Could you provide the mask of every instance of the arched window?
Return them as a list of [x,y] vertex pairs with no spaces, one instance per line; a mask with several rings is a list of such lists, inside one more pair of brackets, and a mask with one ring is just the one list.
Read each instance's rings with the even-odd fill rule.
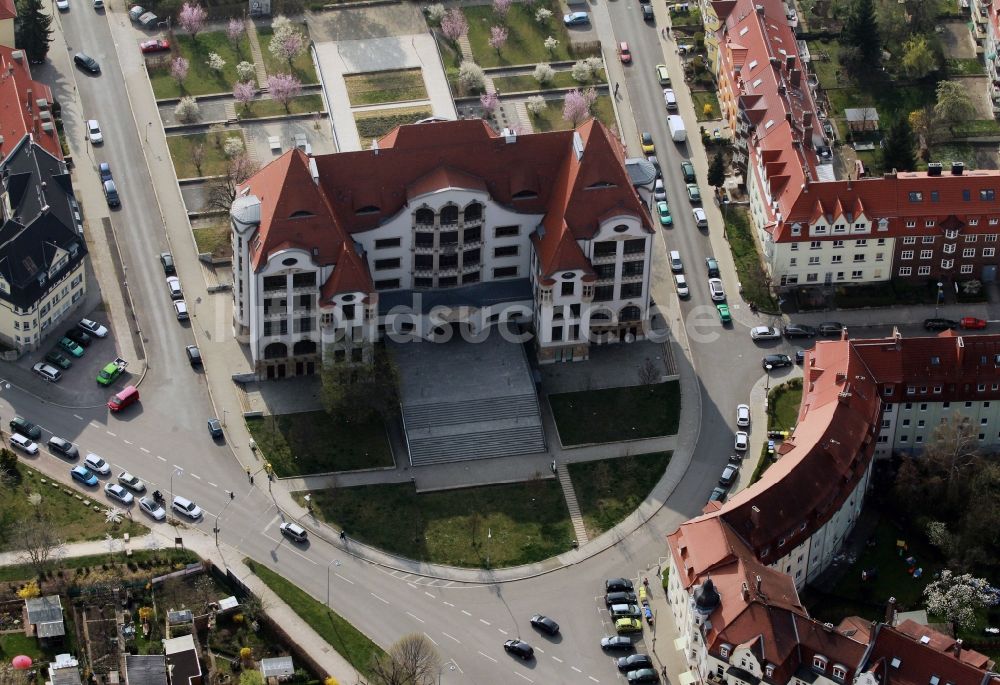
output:
[[278,359],[287,357],[287,348],[286,344],[279,342],[274,342],[267,345],[264,350],[264,359]]
[[620,321],[624,322],[639,321],[641,314],[641,312],[638,306],[631,305],[622,309],[619,318]]
[[453,205],[449,205],[442,208],[440,215],[441,215],[441,224],[450,224],[457,223],[458,219],[458,208]]
[[315,354],[317,348],[316,343],[308,339],[304,339],[295,343],[293,347],[293,354],[297,356],[300,355],[306,355]]
[[464,211],[464,218],[466,222],[478,221],[482,219],[483,213],[483,205],[477,202],[473,202],[466,207]]
[[420,224],[431,225],[434,223],[434,213],[431,209],[424,207],[417,209],[415,216],[416,223]]

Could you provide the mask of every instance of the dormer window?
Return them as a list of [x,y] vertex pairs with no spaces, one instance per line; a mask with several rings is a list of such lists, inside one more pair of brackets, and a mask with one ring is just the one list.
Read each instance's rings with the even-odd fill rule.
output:
[[360,215],[375,214],[379,213],[379,208],[373,205],[367,205],[356,210],[356,215]]
[[291,214],[289,218],[292,219],[305,218],[314,216],[314,214],[306,210],[298,210]]
[[939,677],[935,675],[932,675],[929,680],[929,685],[939,685],[940,681]]
[[772,678],[774,673],[774,665],[772,664],[767,664],[765,668],[765,677],[770,678]]
[[832,670],[833,677],[837,680],[844,681],[846,678],[847,673],[845,667],[839,664],[834,664]]
[[814,655],[812,664],[814,669],[821,672],[825,672],[827,663],[827,659],[820,655]]
[[530,190],[520,190],[511,197],[515,200],[519,200],[534,199],[538,197],[537,192]]
[[730,654],[731,648],[728,644],[724,644],[720,646],[720,655],[724,658],[728,658]]

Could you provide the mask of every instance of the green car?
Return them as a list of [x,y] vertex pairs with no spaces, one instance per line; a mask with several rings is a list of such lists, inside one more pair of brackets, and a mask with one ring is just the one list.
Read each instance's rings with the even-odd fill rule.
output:
[[669,210],[668,203],[665,201],[659,201],[657,204],[657,211],[660,223],[663,226],[672,226],[672,217]]
[[75,357],[82,357],[84,353],[83,349],[80,345],[66,337],[63,337],[58,344],[62,349],[68,352]]
[[718,311],[720,317],[721,323],[725,324],[733,322],[732,321],[730,310],[727,304],[723,303],[721,304],[717,304],[716,307]]
[[685,183],[696,183],[696,177],[695,170],[692,163],[688,160],[683,160],[680,165]]
[[46,355],[45,360],[63,369],[68,369],[72,366],[72,362],[64,355],[56,349],[53,349]]
[[690,183],[686,186],[689,199],[692,203],[697,203],[701,202],[701,197],[700,190],[697,185],[693,183]]

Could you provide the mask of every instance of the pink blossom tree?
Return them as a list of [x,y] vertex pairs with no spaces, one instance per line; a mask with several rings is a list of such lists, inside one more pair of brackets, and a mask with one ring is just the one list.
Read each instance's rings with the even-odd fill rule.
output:
[[254,98],[255,94],[255,88],[251,82],[238,82],[234,85],[233,92],[233,96],[235,100],[243,106],[245,111],[250,110],[250,104]]
[[501,21],[505,20],[510,10],[514,0],[493,0],[492,6],[495,14]]
[[596,91],[593,87],[582,92],[578,89],[574,89],[567,94],[564,101],[563,118],[571,123],[574,128],[590,115],[591,108],[597,97]]
[[277,58],[286,60],[290,68],[294,59],[302,53],[306,46],[305,39],[302,33],[296,30],[282,30],[274,34],[269,44],[269,51]]
[[480,100],[483,111],[488,116],[492,116],[499,105],[499,98],[495,92],[487,92],[481,96]]
[[290,101],[296,97],[301,93],[301,84],[300,80],[289,74],[278,74],[268,76],[266,83],[269,92],[272,99],[281,103],[288,113]]
[[458,8],[452,8],[443,17],[441,23],[441,30],[445,37],[454,43],[464,36],[468,34],[468,23],[462,11]]
[[207,18],[207,12],[202,6],[196,3],[185,2],[178,16],[178,22],[182,28],[190,34],[194,40],[198,33],[204,28]]
[[508,30],[506,27],[496,25],[491,27],[490,34],[489,45],[496,50],[499,58],[502,49],[505,45],[508,39]]
[[226,31],[227,38],[235,50],[239,51],[239,44],[241,39],[245,33],[245,23],[239,19],[231,18],[227,26]]
[[189,62],[186,58],[178,56],[171,62],[170,71],[171,75],[175,80],[179,87],[183,87],[183,83],[188,74],[189,68]]

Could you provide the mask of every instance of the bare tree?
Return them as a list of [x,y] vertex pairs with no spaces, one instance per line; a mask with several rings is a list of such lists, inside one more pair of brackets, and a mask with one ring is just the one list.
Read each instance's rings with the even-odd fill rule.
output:
[[933,470],[937,471],[944,482],[949,499],[954,502],[959,487],[962,483],[963,473],[981,457],[977,432],[972,426],[969,418],[955,411],[950,419],[938,425],[933,432],[924,452],[924,457]]
[[195,144],[191,150],[191,161],[195,166],[199,177],[202,173],[202,167],[205,155],[204,145],[200,144]]
[[235,198],[238,187],[258,170],[259,165],[248,157],[244,152],[232,158],[229,163],[226,175],[212,182],[209,187],[206,204],[209,209],[222,211],[228,213]]
[[21,522],[17,537],[18,557],[23,563],[27,563],[39,574],[48,569],[49,563],[57,557],[61,548],[61,541],[57,536],[57,532],[46,515],[42,515],[29,518]]
[[434,647],[425,636],[415,633],[404,636],[391,646],[384,657],[375,656],[372,667],[373,685],[433,685],[437,680],[441,666],[441,659]]
[[642,385],[653,385],[659,383],[662,377],[661,370],[655,362],[647,356],[641,365],[638,371],[639,380]]

